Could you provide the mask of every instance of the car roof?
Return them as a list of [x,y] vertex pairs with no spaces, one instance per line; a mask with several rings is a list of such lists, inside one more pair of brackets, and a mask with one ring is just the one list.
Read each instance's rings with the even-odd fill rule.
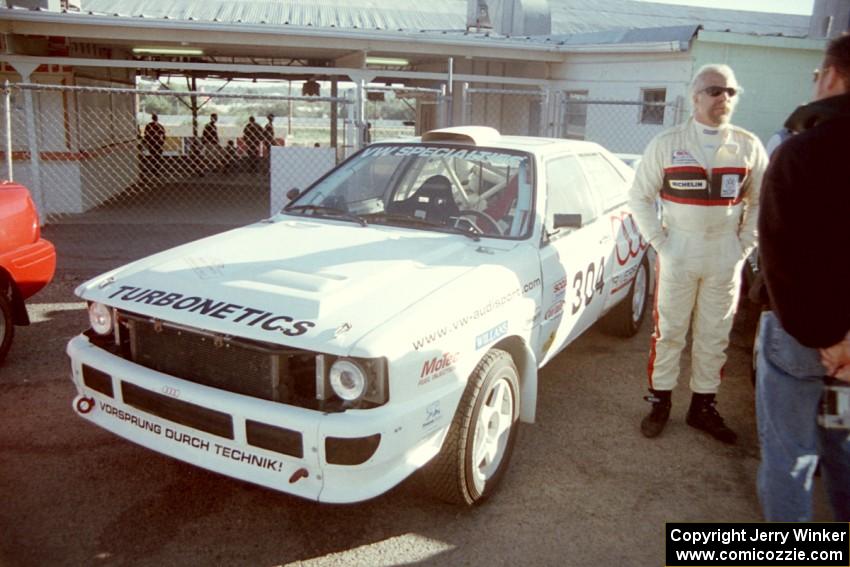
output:
[[476,126],[463,126],[434,130],[427,132],[421,136],[382,141],[375,144],[412,143],[425,143],[444,144],[462,147],[483,147],[524,151],[535,154],[544,154],[569,152],[573,153],[602,150],[602,146],[592,142],[532,136],[502,135],[496,130],[492,128]]

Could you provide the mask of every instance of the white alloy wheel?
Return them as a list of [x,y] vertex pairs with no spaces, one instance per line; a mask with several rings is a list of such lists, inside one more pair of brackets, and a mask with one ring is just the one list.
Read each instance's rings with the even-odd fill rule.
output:
[[483,493],[487,481],[492,478],[498,469],[505,455],[516,411],[513,391],[507,378],[501,377],[494,382],[483,395],[484,402],[480,409],[476,423],[472,451],[473,459],[472,463],[473,467],[472,476],[476,488],[479,492]]
[[516,439],[520,404],[519,391],[519,374],[511,356],[503,350],[493,349],[486,353],[470,376],[440,453],[422,469],[420,474],[426,488],[439,498],[451,503],[469,506],[479,504],[494,493],[508,466]]

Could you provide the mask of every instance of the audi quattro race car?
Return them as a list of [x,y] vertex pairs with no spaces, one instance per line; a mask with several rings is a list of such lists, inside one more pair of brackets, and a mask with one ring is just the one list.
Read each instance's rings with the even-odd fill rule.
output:
[[419,469],[425,486],[444,500],[470,506],[492,494],[508,466],[519,421],[534,421],[539,368],[602,316],[608,329],[626,337],[636,333],[644,317],[649,286],[647,249],[625,204],[632,170],[599,145],[585,142],[501,135],[489,127],[464,127],[431,131],[419,138],[371,144],[329,172],[270,219],[168,250],[96,277],[75,290],[88,304],[91,328],[70,341],[68,348],[77,395],[72,404],[79,416],[142,446],[219,473],[308,499],[339,503],[361,501],[385,492]]

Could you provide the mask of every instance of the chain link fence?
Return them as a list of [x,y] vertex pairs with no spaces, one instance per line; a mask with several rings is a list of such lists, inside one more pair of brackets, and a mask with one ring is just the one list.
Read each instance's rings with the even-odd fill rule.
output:
[[462,123],[489,126],[499,129],[502,134],[511,135],[552,136],[546,117],[549,97],[547,91],[533,90],[473,87],[464,84],[461,90]]
[[596,142],[615,153],[628,154],[642,154],[646,146],[653,137],[662,131],[683,121],[683,99],[670,102],[648,102],[602,99],[592,99],[583,94],[562,91],[558,100],[557,127],[559,137]]
[[[109,243],[123,239],[142,239],[151,243],[141,255],[267,217],[286,203],[286,192],[293,187],[303,188],[328,170],[353,149],[355,134],[348,98],[304,97],[105,88],[93,85],[75,86],[17,84],[5,86],[0,140],[5,140],[0,176],[28,186],[38,207],[47,236],[60,225],[64,234],[75,234],[76,238],[62,240],[68,246],[97,241],[89,250],[109,256]],[[331,129],[331,105],[337,105],[337,128]]]
[[[451,99],[439,88],[363,85],[362,107],[358,108],[350,90],[347,97],[293,96],[228,92],[197,92],[103,87],[94,79],[77,78],[77,86],[14,83],[3,88],[0,138],[3,142],[0,176],[26,185],[34,195],[48,238],[61,227],[60,254],[123,257],[123,252],[109,248],[129,239],[143,243],[139,256],[269,216],[284,206],[289,189],[304,188],[364,143],[409,136],[451,123]],[[475,87],[466,84],[454,95],[462,124],[489,125],[506,134],[548,136],[596,141],[614,152],[640,154],[653,135],[682,120],[682,101],[649,103],[591,99],[583,92]]]

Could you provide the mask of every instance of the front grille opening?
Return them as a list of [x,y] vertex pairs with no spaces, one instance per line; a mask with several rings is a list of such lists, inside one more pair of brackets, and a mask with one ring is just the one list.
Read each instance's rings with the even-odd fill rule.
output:
[[85,386],[110,397],[114,397],[112,377],[108,374],[84,364],[82,366],[83,382]]
[[374,455],[380,443],[381,434],[375,434],[367,437],[352,438],[327,437],[325,441],[326,460],[329,464],[344,465],[359,465],[364,463]]
[[137,386],[127,382],[121,382],[121,390],[123,399],[126,404],[145,412],[173,422],[228,439],[234,439],[232,417],[228,414],[169,397]]
[[296,431],[250,420],[246,420],[246,434],[248,444],[279,453],[299,458],[303,458],[303,443],[301,433]]
[[306,351],[231,337],[222,336],[121,311],[119,316],[129,336],[128,359],[142,366],[189,381],[226,391],[261,399],[289,404],[309,409],[319,409],[319,402],[316,398],[315,374],[316,370],[315,354]]

